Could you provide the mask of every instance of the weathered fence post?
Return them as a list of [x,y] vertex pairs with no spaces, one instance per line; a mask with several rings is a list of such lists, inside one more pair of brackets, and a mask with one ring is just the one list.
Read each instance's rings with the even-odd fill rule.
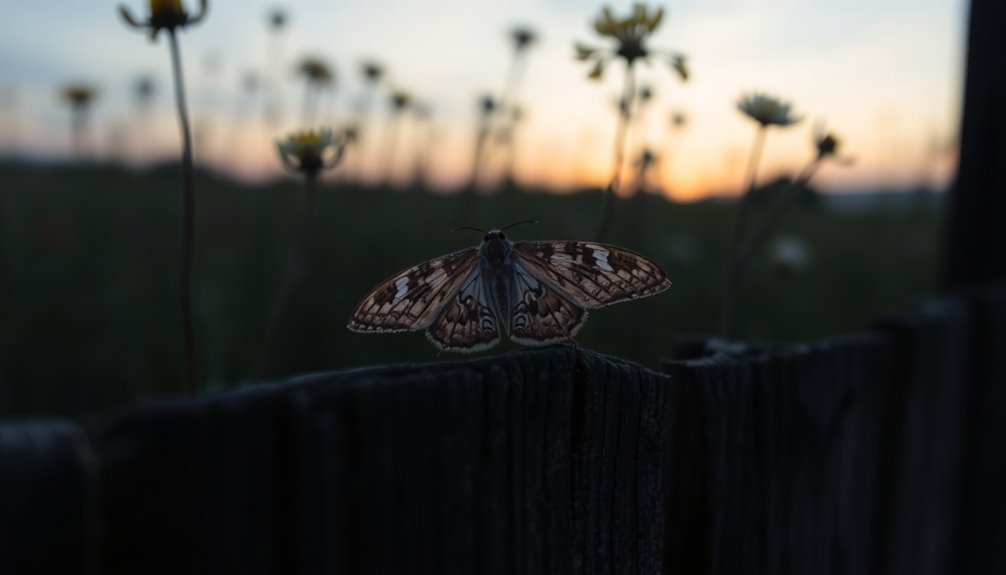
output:
[[972,0],[968,33],[966,79],[964,93],[959,166],[950,201],[947,244],[944,265],[944,284],[950,288],[960,288],[982,283],[1006,281],[1006,56],[1006,35],[1002,32],[1006,17],[1006,2],[999,0]]
[[662,568],[668,379],[656,372],[566,345],[463,362],[397,366],[315,375],[281,384],[178,401],[161,402],[136,409],[105,426],[98,443],[106,537],[103,568],[106,573],[238,572],[247,574],[396,573],[625,573],[651,574]]
[[692,346],[693,357],[665,363],[686,409],[674,409],[674,417],[683,417],[689,428],[675,439],[668,480],[676,488],[669,490],[667,530],[682,540],[667,540],[665,573],[752,574],[798,573],[833,574],[869,573],[874,551],[879,455],[876,439],[881,407],[880,397],[888,374],[887,341],[870,332],[807,345],[761,348],[742,345],[706,350]]
[[0,423],[0,574],[18,574],[89,575],[98,573],[96,562],[98,530],[97,502],[94,491],[96,480],[92,464],[93,455],[81,430],[69,421],[53,419]]

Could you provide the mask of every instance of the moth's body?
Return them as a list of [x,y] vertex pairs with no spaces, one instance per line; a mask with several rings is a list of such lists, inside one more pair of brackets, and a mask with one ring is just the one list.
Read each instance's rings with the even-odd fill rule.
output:
[[428,339],[441,350],[467,352],[486,349],[498,343],[502,332],[512,340],[525,345],[541,345],[571,339],[587,319],[587,310],[655,294],[668,288],[670,283],[659,266],[639,254],[613,246],[576,241],[511,242],[502,230],[489,230],[479,246],[428,261],[403,271],[379,284],[357,307],[348,326],[352,331],[385,333],[426,329]]
[[[504,237],[500,230],[490,230],[479,249],[478,269],[475,273],[480,273],[484,280],[483,287],[484,297],[492,306],[496,318],[508,317],[508,310],[513,309],[515,288],[514,281],[515,280],[512,242]],[[503,332],[509,336],[509,322],[503,322]]]

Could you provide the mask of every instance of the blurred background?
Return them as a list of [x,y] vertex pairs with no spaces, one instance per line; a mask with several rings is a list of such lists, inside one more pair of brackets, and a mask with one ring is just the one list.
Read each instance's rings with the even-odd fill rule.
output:
[[[378,282],[406,266],[478,243],[478,234],[449,231],[456,226],[494,227],[533,217],[542,223],[513,230],[513,239],[591,239],[612,167],[612,147],[622,89],[621,62],[612,62],[599,82],[587,79],[590,67],[575,59],[575,42],[606,46],[591,25],[602,5],[564,0],[284,2],[217,0],[202,23],[179,31],[197,166],[197,240],[194,287],[200,370],[207,389],[237,385],[260,377],[401,361],[444,361],[419,333],[371,337],[348,332],[344,326],[357,301]],[[935,281],[944,191],[955,169],[961,92],[965,6],[960,0],[809,2],[773,0],[683,0],[663,5],[667,13],[647,43],[686,55],[690,74],[684,83],[659,60],[636,66],[637,101],[630,123],[620,197],[608,241],[642,252],[662,264],[675,285],[657,298],[597,311],[577,338],[586,347],[655,366],[680,334],[715,332],[716,311],[736,197],[741,193],[755,125],[736,108],[741,96],[762,90],[791,102],[802,123],[769,134],[758,181],[766,200],[754,202],[754,217],[765,216],[774,185],[782,185],[814,158],[814,127],[825,125],[840,136],[844,162],[823,165],[752,263],[736,306],[739,338],[799,341],[854,330],[928,292]],[[177,303],[180,145],[166,38],[153,42],[123,25],[114,2],[41,1],[5,5],[0,42],[0,413],[51,412],[81,415],[149,395],[179,392],[183,371]],[[280,320],[270,366],[260,366],[266,332],[297,237],[304,183],[284,173],[275,144],[293,130],[321,127],[356,134],[341,165],[322,177],[310,261]],[[321,80],[303,73],[310,61],[328,71]],[[146,3],[133,2],[133,13],[147,13]],[[615,12],[632,10],[629,2],[617,2]]]

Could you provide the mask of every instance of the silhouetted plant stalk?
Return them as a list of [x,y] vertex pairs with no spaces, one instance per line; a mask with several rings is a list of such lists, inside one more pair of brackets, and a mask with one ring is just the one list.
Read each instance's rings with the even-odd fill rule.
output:
[[334,169],[343,159],[346,141],[344,135],[336,135],[329,129],[318,131],[303,131],[289,135],[285,141],[277,143],[277,150],[285,169],[294,176],[303,177],[304,183],[303,209],[295,240],[288,257],[285,275],[270,315],[257,368],[258,377],[263,377],[269,373],[275,353],[275,348],[281,325],[294,290],[306,275],[312,246],[315,240],[315,219],[318,181],[322,172]]
[[[638,169],[643,168],[648,169],[655,159],[655,157],[646,140],[647,135],[645,129],[647,122],[648,112],[654,100],[654,93],[652,87],[648,85],[643,85],[637,89],[634,95],[635,99],[630,119],[629,135],[627,137],[627,153],[633,161],[632,165],[637,171],[636,178],[631,195],[635,195],[641,191]],[[652,161],[646,163],[646,158]]]
[[677,141],[681,134],[688,127],[688,116],[684,111],[678,110],[671,113],[669,119],[669,124],[670,128],[666,132],[666,138],[662,146],[663,152],[660,168],[661,176],[664,181],[669,181],[673,174],[673,170],[670,169],[672,161],[676,160]]
[[765,243],[778,224],[786,210],[799,198],[801,191],[805,190],[810,181],[825,161],[830,161],[843,165],[848,165],[853,161],[849,158],[839,158],[837,154],[840,143],[838,138],[832,133],[819,129],[814,138],[816,153],[812,159],[787,186],[782,189],[778,195],[761,225],[753,231],[749,240],[743,244],[739,252],[740,265],[740,273],[742,274],[753,256]]
[[594,22],[594,29],[601,36],[613,39],[616,43],[615,49],[601,49],[578,43],[575,46],[577,59],[581,61],[593,61],[593,66],[588,77],[596,81],[601,78],[606,64],[613,59],[622,59],[625,63],[625,77],[619,113],[619,120],[615,135],[613,175],[605,192],[599,223],[595,237],[597,241],[604,241],[611,224],[616,196],[619,189],[622,167],[624,160],[626,140],[635,92],[634,64],[638,61],[647,61],[652,54],[661,54],[684,82],[689,75],[684,55],[676,52],[654,50],[646,46],[646,41],[661,23],[664,12],[663,7],[652,10],[642,3],[637,2],[628,16],[619,18],[615,16],[610,7],[605,6]]
[[385,140],[384,163],[382,174],[383,180],[385,184],[391,183],[398,138],[404,113],[410,106],[412,102],[412,96],[403,90],[396,90],[391,93],[390,100],[390,110],[386,130]]
[[120,14],[127,24],[134,28],[149,31],[151,39],[155,41],[161,29],[168,33],[174,79],[176,102],[182,141],[182,169],[183,173],[182,196],[183,225],[181,244],[181,267],[179,281],[180,307],[184,349],[186,390],[191,394],[197,391],[199,378],[192,301],[192,274],[195,245],[194,231],[195,223],[195,190],[191,132],[186,102],[182,65],[177,34],[177,30],[197,23],[205,17],[208,9],[208,0],[201,0],[199,12],[191,17],[183,8],[180,0],[150,0],[150,18],[145,22],[137,21],[125,6],[119,6]]
[[635,91],[634,84],[634,70],[631,63],[626,63],[625,78],[623,84],[623,95],[619,103],[619,120],[616,130],[613,154],[613,175],[605,191],[604,200],[598,227],[595,236],[596,241],[605,241],[613,216],[615,201],[620,185],[632,108],[633,95]]
[[435,131],[432,118],[432,110],[428,104],[413,106],[413,113],[415,129],[413,161],[412,184],[415,189],[423,189],[426,185],[431,154],[435,146]]
[[[344,166],[342,172],[350,179],[359,179],[368,167],[375,168],[377,157],[372,151],[376,151],[373,145],[376,140],[373,136],[372,114],[375,101],[377,101],[382,81],[386,74],[384,65],[372,60],[365,60],[360,65],[360,71],[364,81],[364,92],[355,113],[355,122],[358,137],[356,159],[349,158],[352,164]],[[365,149],[372,153],[364,153]]]
[[134,160],[140,161],[149,149],[148,143],[151,139],[151,109],[157,85],[152,77],[144,75],[137,78],[134,88],[134,95],[136,107],[136,119],[133,131],[131,135],[131,146]]
[[476,130],[476,137],[472,169],[469,186],[470,191],[476,191],[479,186],[479,176],[487,141],[492,129],[492,123],[494,114],[497,107],[497,101],[490,95],[485,95],[479,99],[479,118]]
[[812,160],[800,171],[794,180],[779,193],[762,224],[747,237],[747,224],[752,198],[757,188],[757,174],[768,130],[771,126],[786,127],[799,122],[800,118],[792,114],[790,104],[762,94],[755,94],[744,98],[738,104],[739,109],[758,124],[754,143],[748,165],[747,184],[745,191],[739,200],[729,247],[727,263],[721,295],[719,323],[721,336],[728,338],[733,336],[733,323],[734,307],[739,289],[751,258],[769,237],[783,214],[809,182],[823,161],[835,158],[839,141],[834,135],[819,130],[814,139],[816,153]]
[[506,186],[515,186],[516,140],[516,133],[518,125],[522,117],[522,113],[517,102],[519,89],[526,72],[529,48],[537,42],[537,35],[530,27],[519,26],[510,30],[510,37],[514,50],[505,78],[504,85],[498,103],[498,111],[501,125],[498,129],[499,138],[505,148],[505,159],[503,169],[503,181]]
[[85,155],[89,111],[97,93],[92,86],[83,84],[73,84],[65,87],[62,91],[62,97],[69,105],[71,109],[71,146],[73,155],[76,160],[82,160]]
[[635,162],[636,171],[636,180],[634,188],[634,195],[639,196],[647,190],[648,186],[648,177],[652,169],[657,164],[658,159],[651,149],[644,147]]
[[312,126],[316,121],[322,92],[333,87],[335,79],[334,73],[326,63],[319,58],[309,57],[302,60],[297,70],[305,77],[305,91],[303,105],[302,126]]
[[268,13],[268,25],[270,32],[269,67],[265,84],[265,93],[264,118],[267,126],[275,130],[282,121],[282,109],[281,78],[283,67],[282,33],[288,22],[288,15],[282,8],[275,8]]

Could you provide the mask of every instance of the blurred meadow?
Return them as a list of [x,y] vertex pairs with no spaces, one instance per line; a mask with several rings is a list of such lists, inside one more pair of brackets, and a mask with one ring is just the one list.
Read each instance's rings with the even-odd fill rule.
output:
[[[420,6],[398,0],[363,3],[210,1],[203,21],[167,30],[155,43],[125,27],[113,2],[44,1],[12,5],[0,33],[0,414],[50,412],[80,415],[152,395],[184,391],[183,328],[179,316],[179,241],[183,233],[181,144],[166,34],[177,32],[192,130],[195,209],[191,291],[199,389],[215,389],[300,373],[375,364],[455,360],[457,354],[438,354],[421,333],[361,335],[345,329],[354,306],[376,283],[413,264],[480,243],[482,236],[458,226],[497,227],[530,218],[540,221],[510,231],[511,239],[595,239],[608,197],[613,201],[605,241],[637,251],[660,263],[674,285],[659,296],[595,311],[575,341],[587,348],[656,366],[682,334],[717,334],[725,268],[743,244],[732,240],[740,205],[753,226],[779,218],[752,252],[733,304],[733,337],[794,342],[857,329],[931,291],[937,271],[944,195],[956,161],[964,4],[953,0],[786,4],[778,0],[675,1],[637,21],[641,54],[635,57],[597,3],[533,0],[478,3],[444,0]],[[783,121],[751,107],[764,93],[782,96]],[[306,169],[303,142],[318,144],[316,159],[329,168]],[[173,1],[129,5],[139,17]],[[615,3],[615,16],[633,15],[633,4]],[[491,354],[516,347],[505,339]],[[180,4],[194,15],[198,1]]]

